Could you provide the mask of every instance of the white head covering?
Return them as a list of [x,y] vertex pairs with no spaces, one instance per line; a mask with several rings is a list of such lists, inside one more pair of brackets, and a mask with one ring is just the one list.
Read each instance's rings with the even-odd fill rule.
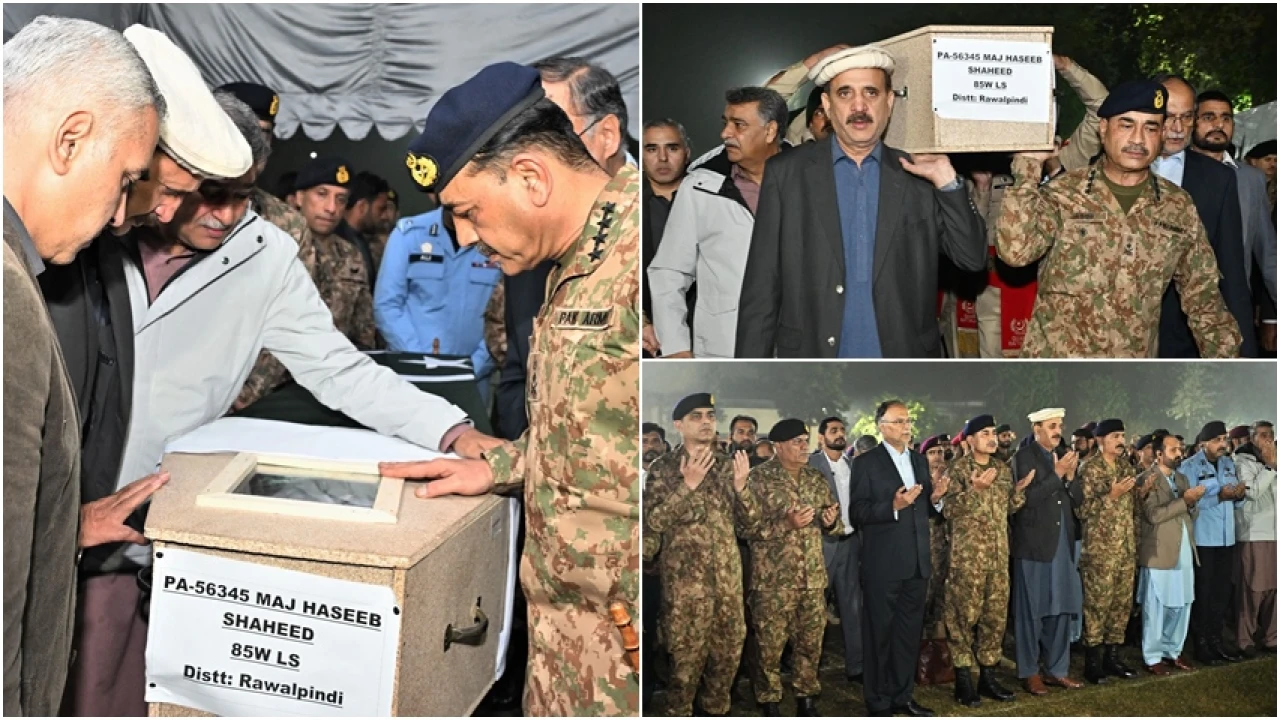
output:
[[865,68],[886,70],[892,76],[895,66],[893,58],[886,50],[874,45],[850,48],[829,55],[817,63],[809,72],[809,78],[820,88],[839,74],[848,70]]
[[1054,418],[1065,418],[1065,410],[1062,408],[1046,408],[1030,414],[1027,416],[1029,421],[1033,423],[1042,422]]
[[236,178],[247,172],[253,163],[250,146],[227,114],[217,103],[198,70],[186,54],[161,32],[141,25],[133,25],[124,31],[124,36],[135,48],[148,67],[166,103],[167,113],[160,127],[159,144],[164,151],[207,177],[216,178]]

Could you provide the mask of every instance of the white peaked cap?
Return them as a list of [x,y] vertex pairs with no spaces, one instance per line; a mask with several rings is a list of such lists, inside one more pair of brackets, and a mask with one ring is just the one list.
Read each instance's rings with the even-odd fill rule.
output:
[[245,138],[213,96],[195,65],[186,54],[161,32],[141,25],[132,25],[123,33],[145,62],[167,106],[167,113],[160,127],[159,144],[162,149],[178,160],[210,178],[235,178],[245,174],[252,165],[252,152]]

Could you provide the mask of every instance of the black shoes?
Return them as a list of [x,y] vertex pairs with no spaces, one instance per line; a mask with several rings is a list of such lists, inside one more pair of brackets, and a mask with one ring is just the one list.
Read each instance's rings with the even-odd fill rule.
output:
[[1220,666],[1224,664],[1225,660],[1217,654],[1211,646],[1206,642],[1197,640],[1194,655],[1196,660],[1200,665],[1209,666]]
[[919,705],[914,700],[910,700],[906,705],[893,707],[891,708],[890,712],[895,715],[905,715],[913,717],[931,717],[935,715],[934,711]]
[[1106,673],[1112,676],[1128,679],[1136,677],[1136,672],[1121,663],[1118,657],[1118,645],[1114,644],[1105,645],[1105,655],[1103,663],[1103,668]]
[[848,681],[852,684],[863,685],[864,681],[864,673],[857,673],[859,674],[846,676]]
[[765,703],[760,703],[762,715],[771,717],[780,716],[779,708],[777,702],[767,702]]
[[1102,684],[1106,682],[1108,676],[1103,667],[1103,645],[1091,647],[1085,646],[1085,661],[1084,676],[1087,681],[1093,684]]
[[819,716],[816,704],[816,699],[813,697],[796,697],[797,713],[798,716]]
[[978,689],[979,693],[987,696],[998,701],[1011,701],[1015,699],[1014,694],[999,684],[996,680],[994,674],[994,669],[990,667],[983,667],[980,669]]
[[969,667],[955,667],[954,699],[957,703],[967,707],[974,708],[979,707],[981,703],[980,696],[973,686]]

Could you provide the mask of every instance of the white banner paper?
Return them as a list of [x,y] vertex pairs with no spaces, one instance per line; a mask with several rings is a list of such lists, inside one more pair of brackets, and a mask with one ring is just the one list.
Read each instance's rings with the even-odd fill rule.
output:
[[938,37],[933,40],[932,83],[934,113],[941,118],[968,120],[1046,123],[1053,121],[1052,96],[1054,67],[1050,46],[1045,43],[950,38]]
[[390,587],[351,582],[221,558],[168,547],[156,553],[146,658],[148,702],[172,703],[225,716],[390,716],[401,617]]

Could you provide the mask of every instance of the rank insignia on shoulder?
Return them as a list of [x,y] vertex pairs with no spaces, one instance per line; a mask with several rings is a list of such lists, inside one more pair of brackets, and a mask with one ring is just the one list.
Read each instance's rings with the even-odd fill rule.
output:
[[439,228],[439,224],[434,222],[429,230],[429,236],[435,237],[438,236]]
[[564,309],[556,311],[556,320],[551,327],[559,329],[602,330],[609,328],[612,315],[612,309]]

